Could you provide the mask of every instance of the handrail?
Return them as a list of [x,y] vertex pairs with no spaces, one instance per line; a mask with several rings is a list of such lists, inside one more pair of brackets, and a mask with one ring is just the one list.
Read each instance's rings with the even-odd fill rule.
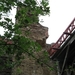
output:
[[68,36],[72,34],[72,32],[75,28],[74,21],[75,23],[75,17],[70,24],[60,37],[57,41],[57,42],[52,45],[48,52],[49,52],[50,56],[51,56],[60,48],[63,43],[64,41],[65,43],[65,39],[66,40]]

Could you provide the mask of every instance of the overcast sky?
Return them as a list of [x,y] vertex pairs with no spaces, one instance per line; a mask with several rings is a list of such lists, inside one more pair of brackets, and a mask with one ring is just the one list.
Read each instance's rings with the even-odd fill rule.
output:
[[60,36],[61,36],[64,31],[68,26],[74,18],[75,16],[75,0],[49,0],[50,4],[50,16],[42,17],[39,18],[44,20],[43,24],[42,22],[41,24],[48,27],[49,29],[49,38],[47,39],[47,43],[49,43],[56,42]]
[[[49,38],[47,39],[47,43],[52,43],[57,41],[58,39],[62,34],[67,27],[74,18],[75,16],[75,0],[49,0],[50,8],[50,16],[41,17],[39,18],[44,20],[44,22],[40,24],[43,24],[41,25],[48,27],[49,29]],[[13,11],[12,12],[10,17],[12,18],[13,17],[14,18],[14,15],[12,14],[15,14],[15,10]],[[0,28],[0,34],[3,34],[3,31],[2,30],[4,29]],[[12,20],[14,21],[14,19]]]

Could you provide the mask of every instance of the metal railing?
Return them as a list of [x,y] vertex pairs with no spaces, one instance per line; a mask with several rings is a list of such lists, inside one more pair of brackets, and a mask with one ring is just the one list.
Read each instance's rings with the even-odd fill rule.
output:
[[58,39],[56,43],[54,43],[48,51],[48,52],[50,55],[51,57],[58,49],[59,51],[59,49],[68,37],[69,35],[70,37],[73,32],[75,28],[74,22],[75,24],[75,17],[67,28],[63,33],[59,39]]

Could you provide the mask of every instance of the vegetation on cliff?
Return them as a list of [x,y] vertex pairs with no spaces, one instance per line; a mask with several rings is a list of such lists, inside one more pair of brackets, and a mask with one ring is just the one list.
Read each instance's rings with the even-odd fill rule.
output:
[[[42,0],[39,2],[36,0],[22,0],[24,1],[20,0],[0,0],[0,26],[4,28],[5,30],[4,35],[2,36],[0,35],[1,36],[0,43],[0,57],[3,56],[5,56],[9,58],[10,56],[10,59],[8,59],[6,64],[4,65],[7,67],[13,67],[15,65],[19,65],[19,64],[23,58],[23,54],[25,54],[25,53],[32,57],[36,59],[37,61],[38,62],[42,64],[42,61],[41,63],[39,58],[38,60],[34,55],[34,50],[37,51],[42,50],[39,48],[41,48],[39,44],[36,43],[30,39],[26,36],[21,36],[22,33],[20,28],[25,27],[27,27],[31,25],[39,22],[38,16],[39,17],[41,15],[49,15],[50,12],[49,7],[50,9],[48,0]],[[15,25],[12,21],[13,20],[8,17],[11,15],[7,14],[12,10],[12,8],[16,8],[17,10],[17,12],[15,16],[16,21]],[[11,62],[10,60],[13,56],[13,60],[15,57],[15,60]],[[26,31],[26,35],[28,35],[28,31]],[[6,14],[8,15],[6,16],[2,16],[4,15]],[[19,9],[19,13],[18,11]],[[45,54],[46,56],[46,53]]]

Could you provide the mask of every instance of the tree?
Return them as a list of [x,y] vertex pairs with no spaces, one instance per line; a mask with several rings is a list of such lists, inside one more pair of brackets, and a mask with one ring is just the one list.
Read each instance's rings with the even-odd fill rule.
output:
[[[20,27],[26,27],[32,25],[30,24],[34,24],[38,22],[39,22],[38,16],[39,17],[41,15],[48,15],[50,13],[49,6],[48,7],[49,3],[48,0],[41,0],[41,1],[39,4],[37,0],[22,0],[24,1],[18,0],[0,0],[0,20],[1,20],[3,21],[0,21],[0,26],[2,26],[5,30],[4,36],[1,36],[0,43],[0,56],[6,55],[8,57],[13,57],[15,58],[15,62],[11,62],[13,63],[11,64],[9,59],[7,63],[9,63],[4,66],[9,67],[13,67],[15,65],[19,64],[19,63],[23,57],[23,55],[22,57],[23,53],[27,53],[28,55],[33,57],[33,58],[37,59],[33,54],[33,52],[34,48],[37,52],[38,51],[40,50],[40,46],[36,43],[25,36],[21,36],[21,32]],[[18,12],[17,13],[15,16],[16,22],[15,25],[10,18],[5,16],[4,17],[5,18],[2,18],[3,16],[3,14],[7,14],[12,10],[10,9],[15,8],[18,10],[16,11],[21,10]],[[5,19],[3,20],[1,19]]]

